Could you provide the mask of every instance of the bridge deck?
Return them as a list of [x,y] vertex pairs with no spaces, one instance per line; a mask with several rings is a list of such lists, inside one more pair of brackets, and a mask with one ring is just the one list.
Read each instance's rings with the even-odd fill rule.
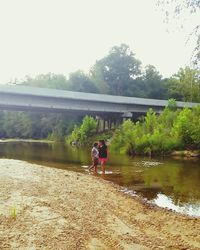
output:
[[[42,110],[57,111],[73,111],[100,113],[122,113],[135,112],[142,113],[147,112],[148,108],[153,108],[156,112],[160,112],[163,108],[167,106],[168,101],[166,100],[149,99],[145,98],[129,97],[109,95],[78,92],[51,89],[31,87],[20,85],[0,85],[0,109],[36,110]],[[180,108],[187,107],[192,107],[198,105],[198,103],[193,103],[177,102],[177,106]]]

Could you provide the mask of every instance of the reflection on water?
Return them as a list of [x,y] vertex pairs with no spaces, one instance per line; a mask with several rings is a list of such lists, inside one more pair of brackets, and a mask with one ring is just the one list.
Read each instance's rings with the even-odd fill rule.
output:
[[158,194],[156,198],[153,201],[155,204],[161,207],[171,209],[175,211],[183,214],[187,214],[193,216],[200,215],[200,207],[198,202],[198,204],[184,203],[184,205],[175,205],[175,204],[172,199],[163,194]]
[[[200,216],[200,160],[196,159],[192,160],[180,160],[158,158],[153,160],[145,157],[137,157],[131,158],[126,156],[116,155],[110,155],[109,160],[106,166],[106,174],[103,178],[118,184],[123,187],[125,192],[131,195],[135,195],[135,192],[150,201],[162,207],[166,207],[174,210],[178,212],[185,213],[191,215]],[[90,149],[78,149],[74,147],[68,147],[62,144],[31,143],[25,142],[10,142],[4,143],[0,142],[0,158],[8,158],[17,159],[52,167],[87,173],[87,167],[90,163]],[[100,178],[102,175],[98,174]]]

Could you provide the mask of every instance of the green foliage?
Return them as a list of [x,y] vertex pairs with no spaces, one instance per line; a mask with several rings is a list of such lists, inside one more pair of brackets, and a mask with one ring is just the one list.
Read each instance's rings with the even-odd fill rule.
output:
[[162,76],[160,74],[153,65],[148,65],[145,67],[145,71],[143,73],[142,79],[142,83],[145,94],[146,97],[150,98],[163,99],[167,99],[167,94],[166,96],[167,91],[167,87],[165,83],[166,82],[162,80]]
[[11,207],[10,212],[10,214],[11,218],[16,219],[17,216],[16,207]]
[[131,87],[134,83],[134,79],[141,75],[141,71],[140,66],[141,62],[135,58],[133,53],[130,49],[128,45],[124,44],[119,45],[121,46],[116,46],[112,47],[108,55],[100,60],[96,62],[94,66],[91,71],[91,74],[93,79],[97,78],[97,83],[103,83],[103,88],[98,88],[104,91],[107,90],[107,94],[120,95],[131,95],[130,90]]
[[96,121],[93,117],[89,116],[85,116],[81,125],[79,126],[75,125],[73,130],[71,134],[71,135],[66,138],[66,141],[72,143],[70,142],[75,142],[79,145],[86,144],[90,141],[91,141],[91,137],[96,133],[97,122]]
[[132,154],[135,153],[131,150],[133,150],[133,144],[132,146],[133,141],[133,137],[132,132],[134,129],[134,125],[131,120],[126,120],[116,131],[114,136],[112,140],[112,144],[111,150],[116,151],[114,152],[124,153],[128,153]]
[[4,136],[2,135],[3,137],[11,137],[19,138],[17,137],[24,138],[31,137],[32,135],[32,129],[31,118],[24,113],[22,112],[4,112],[3,115],[4,115],[4,119],[2,120],[1,127],[3,132],[4,130]]
[[18,138],[27,139],[31,138],[36,139],[42,139],[47,138],[53,140],[59,141],[63,141],[67,134],[71,133],[75,123],[79,123],[79,117],[75,118],[68,115],[56,114],[48,114],[36,113],[5,111],[0,111],[0,138]]
[[171,110],[176,110],[177,108],[177,104],[175,99],[174,98],[170,98],[168,101],[168,103],[167,107]]
[[186,108],[179,113],[179,114],[176,120],[172,129],[172,132],[175,137],[180,139],[183,143],[183,144],[189,146],[187,145],[192,145],[193,142],[191,138],[191,128],[190,130],[191,124],[191,116],[192,112],[190,109]]
[[97,87],[96,86],[87,75],[86,75],[81,71],[80,70],[70,74],[68,83],[69,85],[69,90],[81,92],[97,93],[99,92]]
[[111,146],[111,150],[119,153],[140,154],[165,154],[169,153],[174,150],[183,149],[200,149],[200,106],[191,109],[185,108],[182,110],[176,110],[166,107],[164,111],[160,115],[156,115],[151,108],[147,113],[145,117],[139,121],[135,123],[130,120],[125,121],[114,134]]
[[64,75],[51,73],[45,74],[40,74],[34,78],[27,76],[24,82],[17,82],[24,85],[38,87],[59,89],[75,91],[116,95],[139,97],[159,99],[168,99],[173,98],[177,100],[184,101],[200,102],[200,89],[199,70],[193,69],[188,67],[180,69],[177,74],[168,79],[163,79],[161,75],[153,65],[147,65],[142,71],[141,62],[135,58],[135,55],[128,45],[122,44],[119,46],[113,46],[107,55],[96,62],[91,68],[89,74],[85,74],[82,70],[78,70],[70,74],[68,79]]
[[104,94],[108,94],[109,92],[109,87],[107,83],[104,79],[103,71],[103,67],[102,67],[101,63],[98,63],[98,62],[91,68],[90,73],[90,78],[93,83],[94,83],[97,88],[99,93]]
[[69,85],[67,80],[64,75],[58,74],[49,73],[47,74],[41,74],[33,78],[29,76],[26,77],[25,81],[21,82],[21,84],[29,86],[38,87],[48,88],[61,89],[66,90],[64,89],[69,89]]
[[193,149],[199,149],[200,147],[200,106],[196,107],[195,107],[191,110],[187,108],[183,109],[179,114],[176,120],[172,129],[172,134],[173,132],[174,137],[179,138],[184,146],[185,147]]
[[168,86],[169,96],[178,100],[185,101],[196,102],[200,102],[200,81],[199,77],[200,73],[199,70],[192,69],[188,67],[180,68],[179,72],[168,80]]
[[194,147],[200,149],[200,106],[199,106],[192,108],[193,117],[192,115],[192,120],[190,121],[191,129],[191,137],[193,141],[194,145]]

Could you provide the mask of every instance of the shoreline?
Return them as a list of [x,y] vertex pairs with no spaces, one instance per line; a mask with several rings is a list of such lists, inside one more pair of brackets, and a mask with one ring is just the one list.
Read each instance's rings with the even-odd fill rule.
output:
[[[199,234],[200,226],[200,219],[178,214],[159,207],[142,202],[140,198],[130,197],[122,192],[119,186],[108,181],[96,177],[92,175],[87,175],[59,169],[50,168],[17,160],[0,159],[0,187],[1,191],[0,202],[0,249],[36,249],[40,248],[51,249],[96,249],[190,249],[200,249],[200,238]],[[16,218],[13,218],[11,209],[16,210]]]
[[187,159],[192,158],[200,158],[200,150],[181,150],[177,151],[173,151],[170,155],[172,157],[177,158],[179,157],[182,158],[180,157],[185,158],[189,158]]
[[[188,214],[187,213],[179,212],[173,209],[168,207],[160,206],[150,201],[149,201],[144,197],[136,193],[133,192],[135,191],[130,190],[129,189],[114,183],[113,182],[108,180],[103,180],[106,181],[123,195],[126,197],[133,199],[137,201],[142,204],[148,208],[158,210],[165,212],[168,212],[176,214],[178,216],[182,216],[186,218],[193,219],[195,219],[200,220],[200,216]],[[100,180],[102,180],[101,178]],[[128,192],[130,191],[130,193]],[[125,189],[127,190],[124,190]]]

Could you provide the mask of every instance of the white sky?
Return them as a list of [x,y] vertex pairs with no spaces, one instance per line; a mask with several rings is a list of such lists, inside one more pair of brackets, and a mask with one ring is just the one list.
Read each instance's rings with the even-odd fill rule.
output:
[[194,45],[194,38],[186,46],[186,36],[192,29],[195,23],[197,24],[197,15],[193,17],[189,16],[189,20],[185,23],[185,29],[177,29],[173,28],[173,32],[168,33],[167,28],[175,27],[175,22],[168,24],[163,23],[164,15],[161,11],[156,10],[155,0],[0,0],[0,83],[4,83],[12,81],[16,78],[20,79],[25,77],[25,75],[33,75],[50,72],[66,74],[80,69],[87,71],[99,59],[107,55],[109,50],[112,46],[124,43],[128,44],[136,55],[136,57],[142,61],[143,65],[152,64],[165,76],[169,76],[174,73],[182,66],[189,64],[192,49]]

